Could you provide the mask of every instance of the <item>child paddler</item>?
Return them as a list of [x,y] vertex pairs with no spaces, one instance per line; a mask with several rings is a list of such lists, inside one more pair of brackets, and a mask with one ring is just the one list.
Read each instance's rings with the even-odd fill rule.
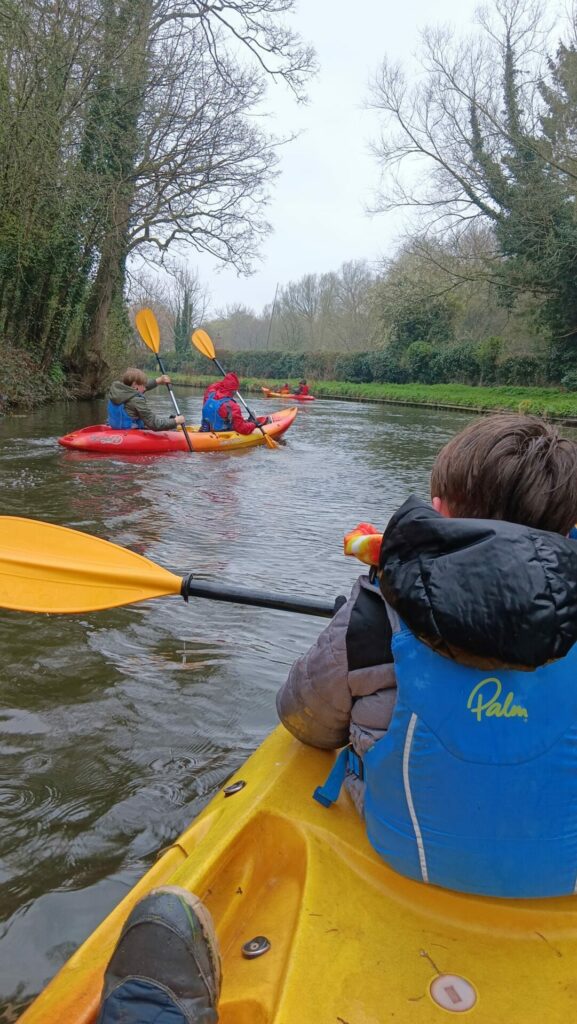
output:
[[268,422],[268,417],[258,417],[254,419],[244,419],[240,406],[234,397],[240,386],[239,377],[233,372],[229,372],[221,379],[209,385],[205,391],[203,401],[201,431],[206,432],[234,431],[243,435],[248,435],[254,432],[260,426]]
[[136,428],[157,431],[172,430],[185,422],[185,417],[181,415],[162,416],[154,413],[147,403],[144,393],[162,384],[171,383],[169,375],[163,375],[151,380],[139,368],[127,368],[122,379],[113,382],[109,391],[107,424],[114,429],[129,429]]
[[[577,513],[577,447],[535,417],[498,416],[475,423],[453,439],[438,455],[431,477],[432,507],[412,496],[391,519],[377,555],[377,571],[357,580],[351,596],[310,651],[296,662],[277,700],[280,716],[289,730],[306,744],[329,748],[351,743],[339,757],[336,777],[320,790],[321,802],[331,804],[344,773],[364,811],[370,841],[393,869],[426,883],[500,896],[550,896],[575,892],[577,845],[573,824],[577,785],[577,543],[566,539]],[[151,891],[130,913],[107,968],[97,1024],[152,1024],[162,1018],[178,1024],[217,1024],[221,971],[214,927],[205,906],[189,891],[172,886]],[[363,550],[371,547],[374,530],[365,524],[355,532]]]
[[550,897],[576,892],[577,860],[577,544],[568,537],[577,513],[577,446],[537,417],[498,414],[473,423],[442,448],[431,471],[431,505],[413,496],[394,514],[385,530],[375,572],[358,580],[349,599],[309,651],[295,662],[276,702],[285,726],[302,742],[324,748],[345,747],[330,778],[314,795],[329,807],[344,779],[365,818],[369,840],[390,866],[413,879],[471,893],[505,897]]

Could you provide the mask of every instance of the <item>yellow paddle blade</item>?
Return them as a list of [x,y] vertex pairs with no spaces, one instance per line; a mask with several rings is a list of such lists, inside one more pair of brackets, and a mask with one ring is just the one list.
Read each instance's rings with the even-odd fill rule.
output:
[[0,516],[0,607],[23,611],[53,613],[75,613],[114,607],[181,592],[181,579],[143,557],[109,542],[68,528],[19,517]]
[[158,354],[160,347],[160,333],[158,324],[154,312],[148,308],[143,308],[136,313],[135,320],[136,326],[141,338],[145,343],[154,353]]
[[207,332],[202,329],[198,329],[193,332],[191,339],[193,345],[204,355],[210,359],[215,359],[216,354],[213,343]]

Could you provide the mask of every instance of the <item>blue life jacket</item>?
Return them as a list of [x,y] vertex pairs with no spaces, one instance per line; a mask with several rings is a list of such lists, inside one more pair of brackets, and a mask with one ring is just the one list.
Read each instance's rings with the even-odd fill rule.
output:
[[346,768],[363,774],[366,782],[365,815],[368,836],[373,846],[394,870],[414,879],[465,892],[504,897],[550,897],[576,893],[577,871],[577,643],[564,658],[532,671],[478,669],[464,666],[433,651],[402,624],[392,643],[399,695],[389,731],[364,756],[362,766],[355,754],[343,753],[326,785],[314,794],[325,804],[333,801]]
[[131,418],[127,412],[123,403],[119,405],[109,400],[108,405],[107,422],[110,427],[114,429],[146,429],[144,422],[140,418],[136,419]]
[[230,417],[221,415],[221,410],[222,406],[230,401],[230,397],[224,397],[219,399],[215,398],[213,393],[210,393],[207,399],[204,403],[202,411],[202,416],[201,431],[226,431],[232,429]]

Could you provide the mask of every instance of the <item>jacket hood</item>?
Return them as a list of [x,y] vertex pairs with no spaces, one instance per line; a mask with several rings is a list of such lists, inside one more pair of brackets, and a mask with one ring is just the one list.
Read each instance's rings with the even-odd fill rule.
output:
[[211,389],[212,393],[217,400],[224,397],[231,397],[239,387],[239,378],[233,371],[225,375],[222,380],[216,383]]
[[109,397],[114,404],[120,405],[130,400],[140,396],[136,390],[128,385],[126,385],[121,381],[114,381],[111,385],[109,391]]
[[505,667],[529,670],[566,655],[577,639],[577,542],[557,534],[497,520],[444,518],[414,495],[393,515],[384,534],[380,554],[379,577],[382,594],[409,628],[423,641],[443,655],[466,664],[484,668]]

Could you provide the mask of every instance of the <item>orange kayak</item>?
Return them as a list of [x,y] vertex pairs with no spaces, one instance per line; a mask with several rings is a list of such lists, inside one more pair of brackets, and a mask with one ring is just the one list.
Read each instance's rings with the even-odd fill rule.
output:
[[302,402],[307,402],[315,400],[314,396],[310,395],[286,394],[287,393],[276,392],[263,386],[260,388],[267,398],[276,398],[289,399]]
[[[189,450],[183,430],[155,431],[134,429],[118,430],[102,424],[86,427],[59,438],[58,443],[66,448],[89,452],[132,455],[143,454],[164,454],[169,452]],[[187,428],[193,450],[198,452],[217,451],[253,447],[266,443],[261,429],[244,436],[234,431],[204,432],[197,427]],[[264,433],[275,439],[282,435],[293,423],[298,410],[295,406],[273,413],[270,418],[271,422],[263,425]]]

